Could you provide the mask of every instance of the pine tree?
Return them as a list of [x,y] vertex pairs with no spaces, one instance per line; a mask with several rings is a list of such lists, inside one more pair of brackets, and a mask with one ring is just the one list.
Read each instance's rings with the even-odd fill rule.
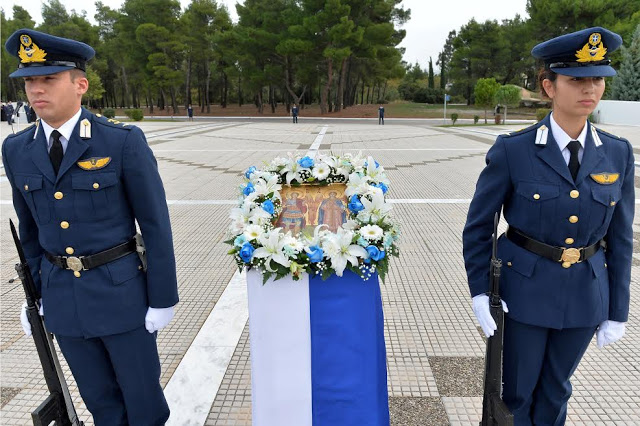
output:
[[628,101],[640,101],[640,25],[638,25],[634,33],[631,43],[629,47],[622,46],[622,55],[623,57],[621,65],[613,82],[611,94],[612,99]]
[[434,88],[434,73],[432,61],[432,58],[430,57],[428,73],[428,87],[432,89]]

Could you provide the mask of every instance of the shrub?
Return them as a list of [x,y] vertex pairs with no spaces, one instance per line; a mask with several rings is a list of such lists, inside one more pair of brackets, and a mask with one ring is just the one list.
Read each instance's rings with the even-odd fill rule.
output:
[[452,113],[451,115],[451,119],[454,126],[456,124],[454,123],[458,120],[458,116],[459,117],[457,113]]
[[538,108],[540,109],[536,109],[536,118],[539,122],[540,121],[545,118],[547,114],[551,111],[551,109],[545,108]]
[[125,115],[131,119],[135,121],[141,121],[143,118],[143,111],[140,109],[131,109],[129,110],[125,110]]
[[105,117],[110,118],[114,118],[115,116],[115,110],[110,108],[106,108],[108,109],[104,109],[102,115]]
[[474,124],[477,124],[480,118],[478,115],[474,115]]

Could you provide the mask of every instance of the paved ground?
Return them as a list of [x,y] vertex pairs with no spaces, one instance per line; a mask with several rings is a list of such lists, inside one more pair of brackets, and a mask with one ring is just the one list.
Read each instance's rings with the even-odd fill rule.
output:
[[[481,374],[484,343],[471,311],[461,253],[461,234],[468,206],[485,154],[497,134],[524,126],[439,128],[434,121],[388,119],[385,127],[368,120],[301,120],[297,126],[281,120],[250,121],[142,122],[142,126],[156,155],[167,192],[174,233],[181,301],[173,322],[158,336],[163,371],[162,384],[166,385],[228,285],[235,270],[222,242],[228,223],[229,207],[225,201],[234,199],[242,170],[288,152],[306,152],[324,126],[328,126],[319,150],[338,152],[364,152],[373,155],[387,170],[392,183],[390,198],[399,199],[393,210],[402,225],[401,258],[393,263],[386,285],[382,286],[388,359],[389,387],[393,425],[477,425],[481,401]],[[640,247],[632,271],[632,303],[627,335],[621,342],[600,351],[593,341],[573,380],[574,395],[569,406],[568,425],[640,425],[640,344],[639,313]],[[1,396],[0,425],[30,425],[29,414],[47,395],[32,340],[22,334],[18,317],[23,295],[20,283],[9,283],[16,257],[6,225],[8,218],[15,218],[6,177],[0,172],[0,251],[0,376]],[[220,386],[197,390],[213,394],[206,425],[251,425],[251,395],[248,332],[246,325],[225,366]],[[630,138],[640,155],[640,127],[603,126],[607,131]],[[71,376],[64,366],[80,415],[87,425],[92,425]],[[637,214],[634,224],[636,240],[640,245],[640,220]],[[9,127],[2,122],[3,136]]]

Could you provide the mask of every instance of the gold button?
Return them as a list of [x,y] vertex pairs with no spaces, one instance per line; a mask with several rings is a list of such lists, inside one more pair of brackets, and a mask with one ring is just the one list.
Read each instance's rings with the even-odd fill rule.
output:
[[74,276],[78,278],[82,275],[81,274],[79,271],[74,271]]
[[29,186],[25,184],[24,186],[24,190],[27,191],[28,191],[29,187]]
[[67,254],[72,255],[74,253],[74,249],[71,247],[67,247],[65,250]]
[[574,215],[573,215],[569,217],[569,222],[572,223],[577,223],[578,221],[578,217]]
[[574,239],[572,238],[566,238],[565,241],[566,244],[569,245],[573,244],[574,243]]
[[98,189],[100,185],[97,183],[93,183],[93,185],[92,185],[94,189]]
[[507,266],[510,267],[512,266],[512,262],[508,261],[510,262],[507,262]]
[[579,197],[579,191],[575,190],[570,191],[570,194],[569,194],[571,198],[575,198],[574,199]]
[[63,193],[58,191],[54,193],[54,198],[58,200],[62,199],[64,195],[63,194]]
[[536,200],[540,199],[540,195],[536,193],[536,194],[533,195],[533,198]]
[[97,117],[99,118],[103,116],[100,114],[96,114],[96,118]]
[[69,228],[69,223],[67,221],[63,221],[60,223],[60,227],[63,229],[65,229]]
[[615,206],[616,204],[616,202],[615,201],[611,201],[610,204],[610,206]]
[[562,265],[563,268],[569,268],[571,265],[571,263],[569,262],[563,262]]
[[607,268],[607,263],[604,263],[604,267]]

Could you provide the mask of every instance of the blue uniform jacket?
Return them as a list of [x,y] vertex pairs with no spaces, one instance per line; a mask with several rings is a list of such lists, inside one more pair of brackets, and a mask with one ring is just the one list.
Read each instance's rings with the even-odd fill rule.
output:
[[[49,331],[60,335],[93,337],[121,333],[143,326],[147,307],[161,308],[173,306],[178,302],[176,271],[171,229],[164,190],[155,158],[140,129],[95,115],[84,109],[68,143],[57,178],[49,158],[43,128],[35,125],[5,139],[2,148],[2,158],[13,193],[13,202],[19,221],[20,237],[37,286],[42,293],[46,325]],[[138,255],[134,253],[99,267],[82,272],[75,278],[73,271],[55,267],[43,255],[44,251],[61,256],[70,255],[81,256],[94,254],[130,240],[136,233],[135,221],[137,221],[146,244],[148,268],[144,274]]]
[[[498,255],[502,260],[501,293],[509,308],[509,317],[524,323],[551,328],[592,327],[607,319],[623,322],[627,321],[633,240],[632,225],[635,204],[633,151],[629,142],[597,129],[587,121],[588,130],[582,162],[575,184],[550,129],[550,120],[548,115],[544,120],[526,129],[510,135],[500,135],[486,156],[486,166],[479,177],[463,234],[464,256],[471,296],[489,292],[489,264],[494,213],[502,210],[507,222],[532,238],[553,246],[578,248],[588,246],[604,238],[607,243],[606,251],[602,249],[586,261],[565,268],[559,263],[537,255],[518,246],[503,236],[498,241]],[[601,177],[608,173],[608,180]]]

